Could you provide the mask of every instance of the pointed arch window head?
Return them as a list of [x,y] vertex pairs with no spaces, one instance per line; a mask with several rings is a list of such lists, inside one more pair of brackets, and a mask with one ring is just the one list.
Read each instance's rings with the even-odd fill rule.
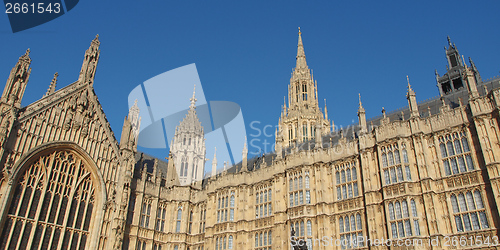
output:
[[[88,165],[80,155],[69,149],[61,149],[57,151],[50,150],[36,156],[24,166],[19,178],[11,193],[13,197],[8,209],[3,228],[4,236],[0,241],[0,249],[14,249],[18,243],[21,249],[36,249],[43,245],[48,248],[55,248],[60,244],[67,246],[71,249],[81,249],[88,248],[88,244],[91,237],[93,219],[96,217],[94,209],[96,201],[94,181]],[[45,234],[35,233],[49,223],[54,224],[53,230],[45,230]],[[24,224],[23,228],[16,228],[19,223]]]

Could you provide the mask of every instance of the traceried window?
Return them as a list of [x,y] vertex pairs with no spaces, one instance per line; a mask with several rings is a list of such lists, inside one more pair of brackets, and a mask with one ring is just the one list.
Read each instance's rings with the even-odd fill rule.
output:
[[[307,204],[311,204],[310,182],[310,178],[309,171],[305,171],[304,173],[298,172],[290,174],[289,179],[289,205],[290,207],[302,205]],[[306,183],[304,184],[304,179]]]
[[337,200],[341,200],[355,197],[359,196],[359,191],[358,184],[359,182],[357,176],[357,170],[355,161],[349,161],[351,162],[346,162],[336,166],[335,176],[335,180],[337,193]]
[[350,214],[340,216],[338,221],[339,223],[339,228],[341,244],[341,249],[345,249],[361,247],[363,246],[363,242],[361,241],[358,242],[358,239],[361,239],[363,235],[362,230],[362,217],[360,213]]
[[151,210],[151,200],[145,200],[143,204],[142,205],[140,221],[139,225],[142,227],[148,228],[149,227],[149,223]]
[[439,137],[441,156],[443,163],[444,169],[447,176],[461,173],[474,170],[474,166],[473,161],[471,156],[469,144],[465,132],[455,133],[444,136]]
[[261,187],[257,188],[256,193],[256,204],[255,208],[256,214],[256,218],[262,218],[267,217],[272,215],[272,189],[269,185],[265,187]]
[[411,171],[409,163],[408,154],[405,144],[403,142],[401,150],[397,144],[382,147],[381,151],[382,153],[381,157],[382,159],[382,167],[384,182],[385,185],[388,185],[404,181],[405,180],[410,181],[412,180]]
[[453,213],[454,215],[455,225],[458,232],[472,231],[489,228],[489,225],[484,204],[481,193],[478,189],[471,191],[466,191],[451,195],[450,199],[451,201]]
[[166,211],[165,204],[160,204],[160,206],[158,207],[156,223],[155,230],[158,231],[164,232],[165,225]]
[[391,235],[392,238],[401,238],[415,236],[420,236],[420,231],[418,214],[416,204],[414,198],[399,200],[393,202],[389,202],[388,205],[389,218]]
[[268,230],[270,231],[265,231],[256,233],[255,236],[255,240],[254,249],[257,250],[272,250],[272,231]]
[[0,241],[0,249],[52,249],[61,244],[69,249],[83,249],[88,248],[88,242],[90,238],[90,231],[95,230],[90,225],[95,214],[93,214],[95,203],[95,191],[91,174],[83,159],[78,155],[69,150],[61,150],[44,153],[30,163],[20,174],[18,181],[14,182],[12,193],[12,200],[9,206],[3,227],[3,232]]

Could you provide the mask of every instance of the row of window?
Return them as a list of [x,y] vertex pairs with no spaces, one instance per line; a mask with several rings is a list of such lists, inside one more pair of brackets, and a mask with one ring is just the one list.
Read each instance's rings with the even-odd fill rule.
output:
[[[418,215],[415,200],[410,198],[411,214],[411,220],[410,215],[408,207],[408,202],[405,200],[401,201],[391,202],[388,205],[389,214],[389,218],[391,222],[391,232],[393,238],[399,238],[408,237],[414,235],[420,235],[420,231],[418,219]],[[413,220],[413,228],[411,223],[412,218]]]
[[471,157],[469,144],[466,136],[465,132],[456,132],[450,135],[442,136],[439,138],[441,154],[446,175],[448,176],[474,170],[474,165]]
[[307,220],[306,224],[307,226],[307,233],[304,229],[304,221],[296,222],[291,224],[293,230],[294,230],[296,238],[297,237],[312,236],[312,224],[311,220]]
[[356,197],[359,195],[357,176],[357,170],[355,166],[357,164],[352,161],[350,162],[346,162],[336,167],[342,169],[341,171],[337,170],[335,174],[336,181],[337,187],[336,185],[337,193],[337,200],[341,200]]
[[255,236],[255,248],[260,250],[261,249],[271,249],[272,241],[272,231],[264,231],[266,232],[256,233]]
[[216,240],[215,250],[220,250],[233,249],[233,237],[231,234],[228,238],[227,236],[221,237],[217,237]]
[[[298,176],[300,177],[290,178],[289,187],[289,192],[300,190],[304,189],[303,184],[303,178],[302,176]],[[305,189],[309,189],[310,187],[310,178],[307,171],[304,180],[305,178]]]
[[227,196],[223,197],[219,197],[218,201],[217,212],[217,223],[225,222],[228,221],[228,217],[229,217],[229,221],[234,221],[234,214],[235,200],[234,191],[232,191],[230,197],[228,198]]
[[[396,183],[404,181],[403,171],[403,167],[402,166],[398,166],[396,167],[390,167],[386,169],[384,169],[384,174],[385,184],[388,185],[392,183]],[[409,165],[405,165],[405,171],[406,179],[407,181],[411,181],[411,171]]]
[[292,193],[289,194],[289,201],[290,207],[306,204],[311,204],[310,190],[306,190],[305,193],[305,204],[304,201],[304,192],[302,191],[300,191]]

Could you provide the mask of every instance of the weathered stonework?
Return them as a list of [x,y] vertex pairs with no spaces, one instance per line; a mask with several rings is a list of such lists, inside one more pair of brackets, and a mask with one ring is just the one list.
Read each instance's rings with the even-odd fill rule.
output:
[[[279,124],[276,146],[278,152],[247,160],[247,147],[243,152],[243,161],[218,174],[213,167],[211,178],[202,180],[203,168],[196,170],[196,166],[203,166],[205,161],[204,132],[196,116],[193,97],[189,113],[179,126],[171,154],[166,161],[137,152],[136,144],[140,123],[137,106],[132,107],[124,121],[120,142],[115,138],[93,89],[94,76],[100,52],[98,38],[94,39],[86,53],[78,81],[56,91],[57,74],[53,79],[47,92],[41,99],[25,107],[20,106],[30,71],[29,51],[21,57],[9,76],[0,103],[0,249],[173,249],[177,250],[262,249],[290,249],[291,226],[297,238],[309,241],[313,249],[342,249],[314,239],[346,239],[355,235],[375,239],[423,240],[423,245],[391,249],[457,249],[451,243],[451,237],[474,237],[490,237],[491,242],[498,236],[500,191],[500,139],[499,135],[500,87],[499,79],[482,81],[474,64],[467,66],[460,57],[454,44],[450,42],[446,54],[450,65],[446,74],[436,77],[442,98],[419,103],[408,81],[408,108],[368,120],[360,99],[358,112],[359,124],[351,131],[330,131],[331,123],[318,107],[317,89],[306,63],[302,39],[299,35],[297,63],[290,82],[288,107],[284,105]],[[183,156],[187,158],[187,177],[179,179]],[[369,246],[365,243],[355,246],[361,249],[390,249],[384,246]],[[438,246],[428,245],[428,239],[437,239]],[[474,248],[497,248],[481,245]]]

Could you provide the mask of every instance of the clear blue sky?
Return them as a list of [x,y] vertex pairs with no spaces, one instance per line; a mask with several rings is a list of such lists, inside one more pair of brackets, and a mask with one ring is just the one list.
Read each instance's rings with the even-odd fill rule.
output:
[[[253,121],[260,121],[262,125],[276,126],[295,60],[297,41],[297,27],[301,26],[308,65],[315,72],[320,100],[327,99],[329,116],[337,125],[345,126],[357,122],[357,99],[360,92],[368,117],[378,116],[383,106],[389,111],[406,105],[406,75],[408,75],[419,101],[438,95],[434,73],[435,68],[442,75],[445,71],[446,60],[443,47],[447,44],[446,38],[448,34],[465,57],[472,57],[484,79],[498,75],[500,68],[500,31],[499,1],[255,1],[97,1],[81,0],[75,8],[63,16],[43,25],[12,35],[6,13],[0,14],[0,78],[3,84],[17,60],[27,48],[31,48],[32,72],[23,101],[23,106],[39,99],[46,91],[54,73],[59,72],[58,89],[77,80],[85,51],[96,34],[100,34],[101,52],[94,87],[108,119],[118,139],[121,133],[123,118],[128,113],[127,96],[134,87],[152,77],[169,70],[195,62],[208,100],[222,100],[236,102],[241,106],[250,140],[255,133],[248,124]],[[148,150],[157,157],[165,157],[167,152]],[[274,137],[259,139],[274,143]]]

